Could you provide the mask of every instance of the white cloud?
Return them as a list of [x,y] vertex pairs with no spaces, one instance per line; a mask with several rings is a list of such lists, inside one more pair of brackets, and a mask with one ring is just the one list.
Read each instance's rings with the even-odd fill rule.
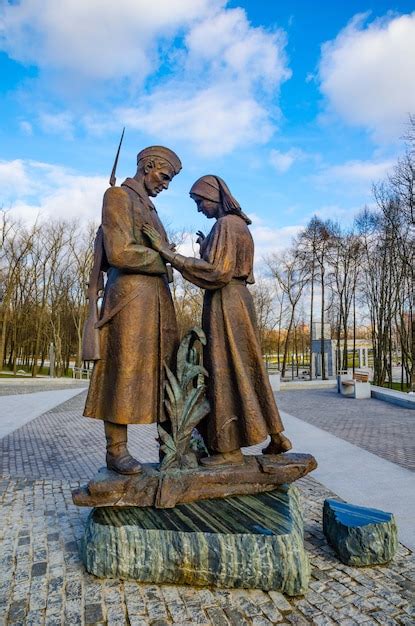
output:
[[202,155],[222,155],[249,144],[267,142],[275,130],[279,116],[278,99],[280,85],[291,76],[285,52],[286,35],[280,28],[266,29],[252,26],[243,8],[226,9],[226,0],[160,0],[151,4],[143,0],[121,0],[116,4],[107,0],[73,0],[58,8],[55,0],[21,0],[20,4],[7,4],[0,13],[0,46],[14,59],[37,65],[48,89],[52,89],[56,81],[67,86],[67,92],[76,93],[87,100],[100,94],[100,114],[90,110],[75,118],[67,112],[45,110],[38,118],[43,131],[60,133],[70,139],[80,119],[89,132],[94,133],[123,124],[141,131],[157,143],[164,139],[190,143]]
[[135,81],[144,79],[158,62],[158,38],[173,37],[182,28],[225,4],[220,0],[159,0],[152,2],[145,0],[119,0],[115,2],[108,0],[72,0],[64,2],[53,0],[22,0],[18,3],[4,3],[0,15],[0,46],[14,59],[29,64],[34,64],[43,69],[69,72],[75,76],[106,80],[134,75]]
[[197,237],[195,233],[189,232],[184,232],[182,239],[178,245],[176,246],[177,252],[185,256],[191,257],[195,256],[199,258],[199,246],[196,242]]
[[295,160],[295,157],[291,150],[285,153],[283,153],[277,150],[273,149],[270,154],[270,161],[273,166],[278,172],[283,173],[287,171],[291,167]]
[[108,186],[108,182],[106,178],[98,176],[82,176],[66,168],[42,162],[32,161],[14,160],[16,161],[0,162],[0,182],[4,204],[4,208],[12,210],[13,214],[27,222],[34,222],[38,216],[65,219],[77,218],[84,221],[94,220],[99,221],[101,215],[102,197],[105,190]]
[[[62,181],[62,185],[57,187],[40,199],[38,206],[28,205],[25,207],[28,217],[34,214],[34,210],[38,209],[40,214],[43,215],[65,219],[77,218],[83,221],[93,220],[98,222],[101,217],[102,197],[105,190],[108,186],[108,182],[106,178],[102,177],[90,177],[84,176],[70,175],[65,177],[66,182]],[[20,206],[21,211],[24,206]]]
[[415,112],[415,12],[397,17],[392,15],[376,20],[365,26],[366,15],[357,15],[338,35],[335,40],[327,42],[323,45],[319,73],[322,93],[328,98],[329,108],[350,124],[367,128],[377,141],[396,140],[402,135],[408,112]]
[[162,90],[142,99],[140,105],[136,108],[118,109],[115,114],[117,128],[124,124],[131,129],[137,129],[155,138],[159,137],[171,141],[185,141],[191,144],[195,151],[203,155],[220,155],[228,153],[244,143],[264,143],[272,136],[273,128],[266,111],[249,93],[236,97],[232,86],[221,84],[203,89],[197,93],[191,94],[185,89]]
[[186,43],[188,51],[188,65],[197,67],[207,63],[209,71],[215,74],[227,75],[230,79],[235,78],[239,81],[250,83],[261,81],[262,85],[269,88],[278,87],[281,81],[290,77],[291,73],[286,67],[285,56],[281,53],[285,45],[285,34],[280,29],[270,33],[259,27],[253,28],[248,21],[245,11],[239,8],[219,12],[197,24],[191,29],[186,38]]
[[302,150],[296,148],[292,148],[286,152],[282,152],[275,149],[271,150],[270,155],[270,162],[275,169],[280,173],[283,173],[289,170],[295,161],[306,157]]
[[278,228],[273,227],[268,224],[256,214],[248,214],[252,222],[251,231],[255,245],[255,263],[258,267],[263,263],[263,259],[271,254],[281,252],[292,244],[293,239],[303,227],[302,225],[291,225]]
[[342,183],[346,185],[355,184],[362,188],[368,188],[368,186],[384,177],[394,164],[393,160],[387,160],[378,162],[374,161],[352,160],[342,164],[327,166],[320,170],[319,173],[310,178],[320,185],[325,186]]
[[273,148],[270,152],[269,161],[278,173],[284,173],[290,169],[296,162],[311,160],[318,164],[321,160],[321,155],[318,153],[307,152],[299,148],[294,147],[287,150],[289,151],[283,152]]
[[310,214],[309,219],[316,215],[325,221],[326,219],[335,220],[344,223],[352,221],[354,216],[361,210],[361,207],[352,208],[352,209],[333,204],[323,206],[317,210]]
[[47,133],[59,135],[69,139],[73,138],[75,127],[73,116],[68,112],[64,112],[52,114],[43,112],[39,115],[39,121],[41,128]]
[[275,129],[275,120],[280,113],[275,101],[281,83],[290,77],[284,50],[285,36],[282,31],[267,32],[261,28],[252,28],[243,9],[234,9],[214,12],[190,27],[185,38],[184,47],[180,57],[181,69],[175,77],[164,81],[162,85],[151,92],[138,97],[134,106],[120,107],[111,113],[111,119],[89,117],[85,119],[86,126],[93,132],[103,128],[108,128],[108,124],[125,125],[147,134],[155,141],[162,139],[187,142],[201,155],[224,155],[243,145],[268,142]]
[[10,202],[13,194],[17,193],[26,194],[30,188],[30,180],[25,168],[24,162],[19,159],[9,161],[0,161],[0,187],[2,191],[2,201],[5,208]]

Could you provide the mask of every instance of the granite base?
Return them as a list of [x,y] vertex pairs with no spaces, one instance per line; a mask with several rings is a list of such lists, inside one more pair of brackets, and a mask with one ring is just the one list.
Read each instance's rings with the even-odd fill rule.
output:
[[122,509],[109,507],[93,509],[88,518],[82,545],[82,557],[87,571],[99,577],[130,579],[145,582],[278,590],[289,595],[305,594],[310,576],[310,567],[303,541],[303,523],[297,487],[283,485],[275,491],[248,496],[241,496],[200,501],[196,503],[179,505],[172,509],[163,509],[132,507]]

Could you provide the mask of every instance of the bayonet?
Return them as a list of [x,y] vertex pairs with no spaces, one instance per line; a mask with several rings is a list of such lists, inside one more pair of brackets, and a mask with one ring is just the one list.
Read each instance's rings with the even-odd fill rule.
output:
[[109,182],[110,186],[114,186],[116,182],[116,170],[121,147],[124,135],[125,130],[124,126],[122,133],[118,148],[115,159],[114,163]]

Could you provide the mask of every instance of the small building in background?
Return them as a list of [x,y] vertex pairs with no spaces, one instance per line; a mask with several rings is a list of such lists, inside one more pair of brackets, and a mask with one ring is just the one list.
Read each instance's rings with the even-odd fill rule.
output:
[[[373,349],[372,342],[367,339],[356,339],[354,343],[352,339],[347,339],[347,366],[349,369],[353,368],[353,359],[355,369],[361,369],[370,371],[373,366]],[[342,338],[340,344],[340,349],[337,351],[337,341],[331,338],[331,329],[328,323],[324,325],[324,347],[326,374],[329,377],[334,377],[339,369],[343,369],[343,362],[344,342]],[[321,339],[321,323],[313,323],[312,334],[312,347],[313,373],[315,377],[320,377],[322,372]]]
[[[322,376],[322,324],[319,322],[314,322],[312,326],[312,353],[313,373],[316,378]],[[333,377],[336,375],[336,369],[335,350],[334,343],[331,338],[331,329],[328,323],[324,325],[324,338],[323,351],[325,355],[325,366],[326,376]]]

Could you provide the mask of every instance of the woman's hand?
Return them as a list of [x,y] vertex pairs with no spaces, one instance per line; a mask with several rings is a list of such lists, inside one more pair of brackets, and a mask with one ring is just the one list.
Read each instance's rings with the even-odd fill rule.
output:
[[197,245],[198,243],[200,246],[205,238],[205,236],[203,232],[199,230],[199,231],[196,232],[196,235],[198,235],[198,237],[196,241]]
[[154,227],[149,224],[144,224],[142,228],[142,232],[149,238],[152,248],[157,251],[161,251],[164,246],[162,238],[158,231]]

